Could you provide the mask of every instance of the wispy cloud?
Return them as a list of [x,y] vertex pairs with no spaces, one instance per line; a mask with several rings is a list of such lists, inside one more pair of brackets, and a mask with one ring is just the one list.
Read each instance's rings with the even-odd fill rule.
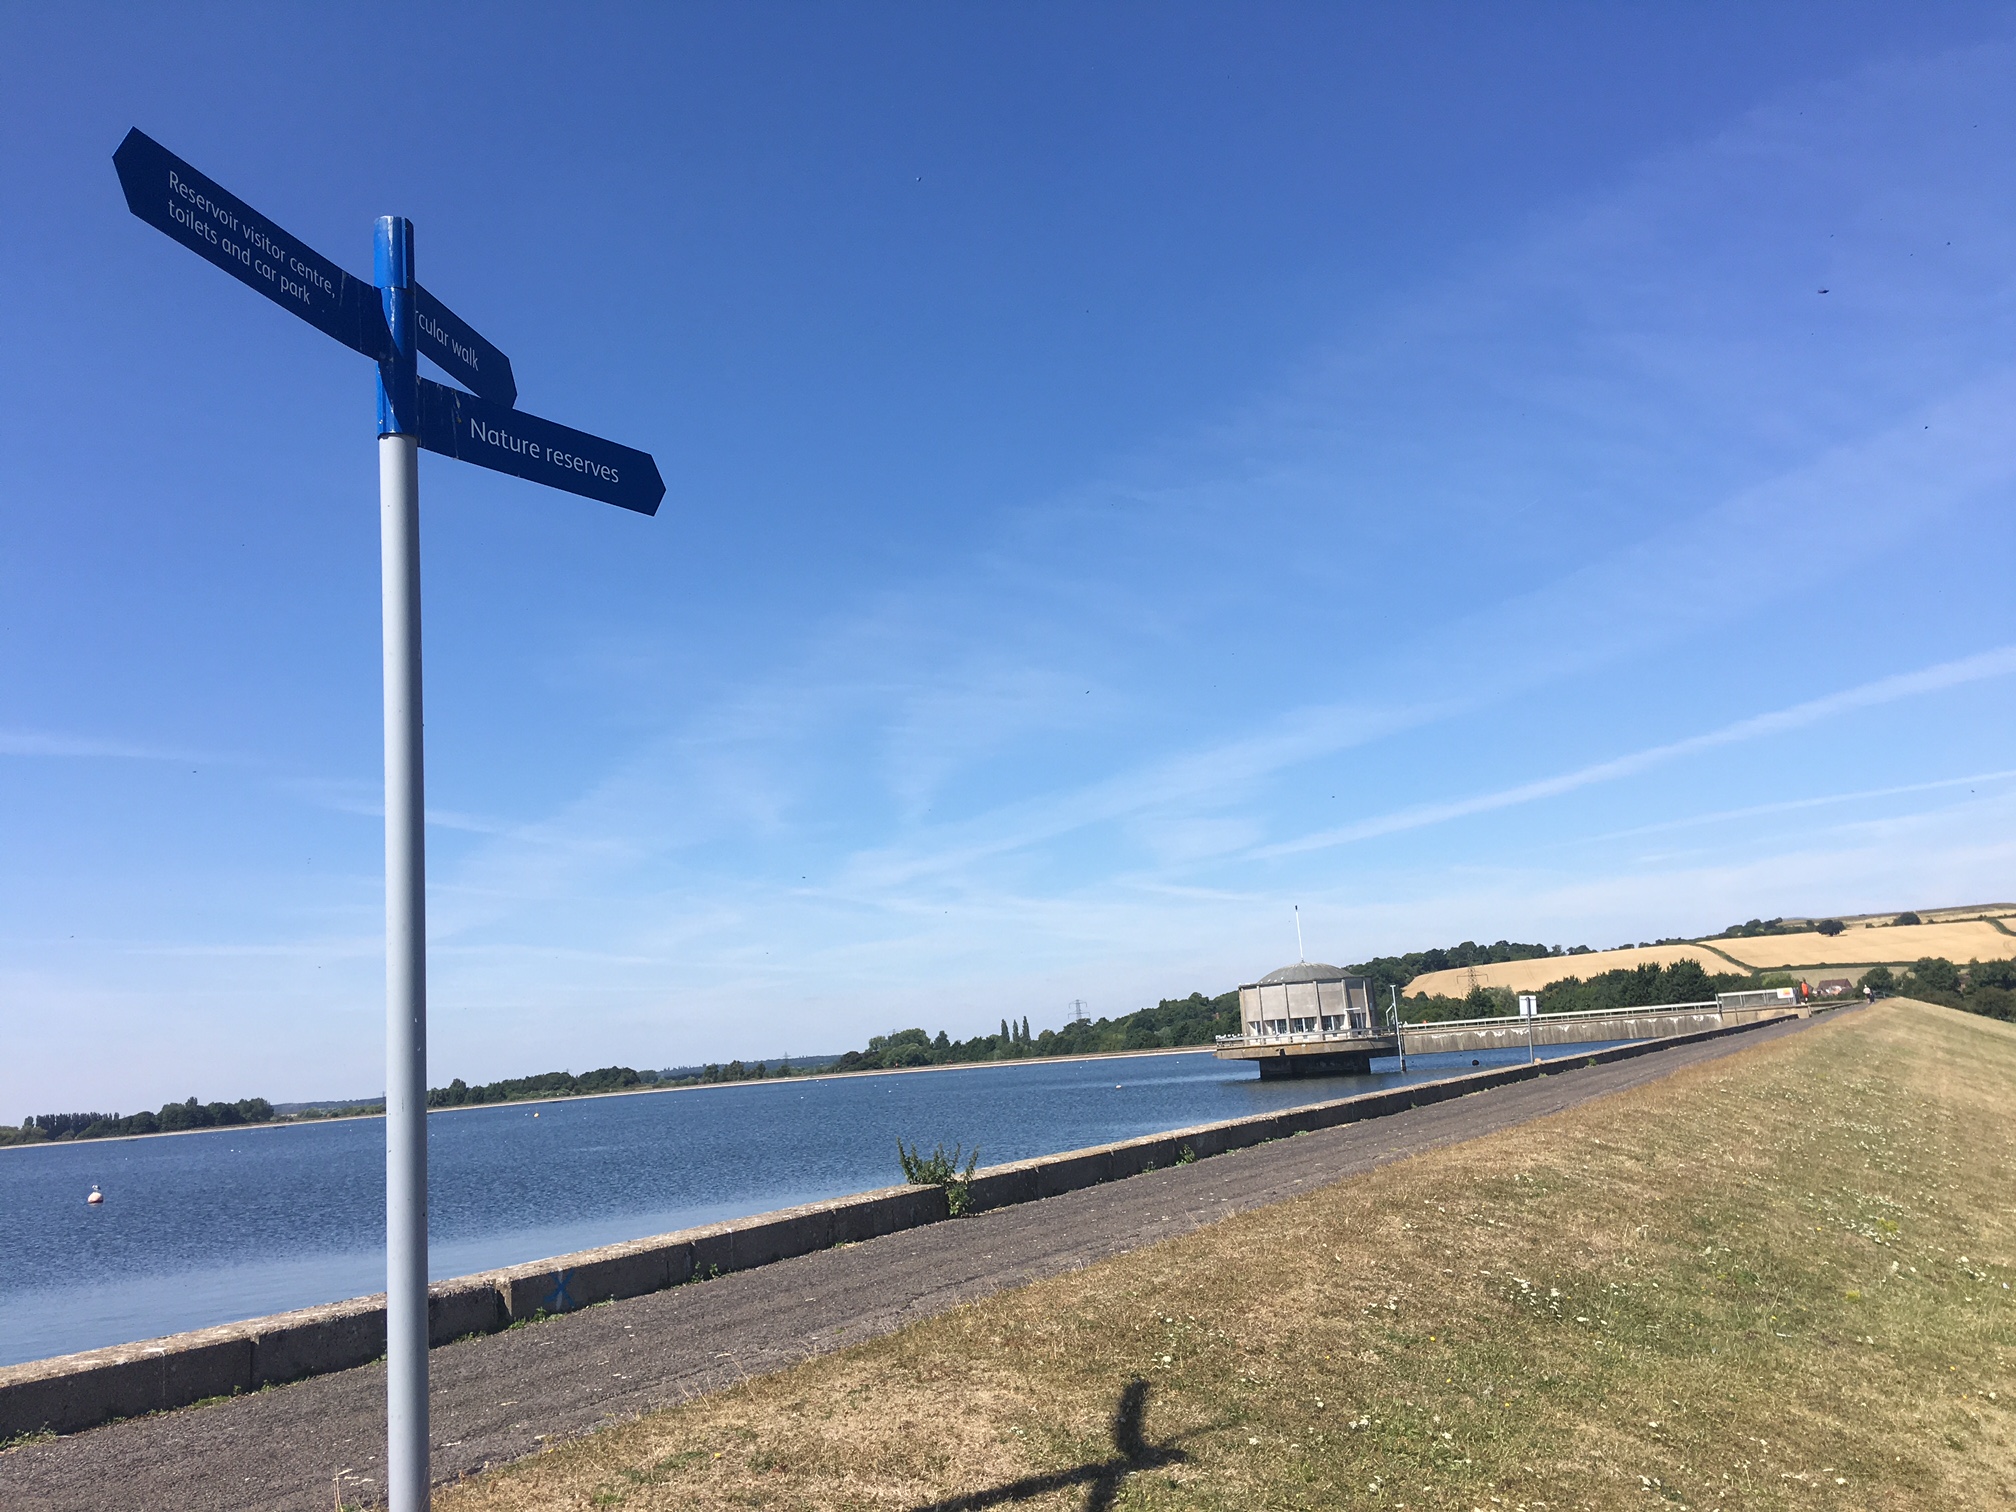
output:
[[1029,848],[1085,828],[1208,797],[1218,804],[1253,796],[1254,785],[1286,768],[1428,724],[1452,711],[1452,705],[1386,709],[1339,706],[1303,708],[1271,722],[1272,727],[1248,737],[1187,752],[1120,772],[1087,786],[988,811],[965,822],[932,827],[899,846],[858,852],[849,864],[841,885],[879,888],[961,869],[1000,855]]
[[16,729],[0,731],[0,754],[23,757],[109,759],[156,762],[213,764],[236,763],[243,760],[211,752],[65,733]]
[[[383,819],[384,809],[382,790],[376,785],[362,780],[320,777],[287,778],[274,783],[279,790],[334,812]],[[428,828],[492,837],[501,837],[536,844],[545,838],[542,825],[432,806],[425,811]]]
[[1593,844],[1640,836],[1844,805],[1967,787],[1972,788],[2016,779],[2016,769],[2003,769],[1928,781],[1827,794],[1720,810],[1576,837],[1571,844]]
[[[1539,687],[1637,656],[1773,601],[1784,589],[1779,561],[1795,553],[1816,576],[1847,572],[1994,484],[2016,479],[2016,436],[1991,418],[2016,406],[2016,374],[1949,397],[1926,411],[1952,443],[1927,449],[1933,420],[1915,417],[1853,447],[1838,450],[1556,579],[1438,627],[1361,674],[1367,683],[1413,696],[1305,706],[1270,718],[1259,733],[1116,772],[1093,783],[994,808],[959,823],[917,827],[898,844],[858,854],[848,876],[858,885],[884,885],[959,868],[1090,827],[1207,798],[1217,805],[1252,796],[1257,783],[1293,767],[1505,702]],[[1251,857],[1277,856],[1420,826],[1605,780],[1602,770],[1553,780],[1563,786],[1424,808],[1249,852]],[[1711,745],[1770,733],[1761,728],[1699,737]],[[1214,814],[1203,821],[1234,851],[1234,830]],[[1821,699],[1801,718],[1828,718],[1833,704]],[[1884,690],[1881,698],[1909,696],[1908,679]],[[1687,754],[1687,746],[1641,759],[1647,763]]]
[[2004,647],[1912,672],[1894,675],[1780,710],[1747,718],[1708,732],[1583,767],[1559,775],[1462,799],[1417,806],[1258,848],[1249,853],[1256,858],[1270,858],[1333,847],[1538,801],[1633,775],[1703,752],[1795,731],[1847,713],[2016,672],[2016,647]]

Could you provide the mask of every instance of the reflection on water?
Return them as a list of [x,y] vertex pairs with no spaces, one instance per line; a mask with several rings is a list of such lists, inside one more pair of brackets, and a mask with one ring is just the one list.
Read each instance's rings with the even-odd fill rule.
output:
[[[431,1274],[450,1276],[897,1183],[896,1140],[979,1146],[988,1165],[1317,1101],[1524,1059],[1525,1051],[1411,1058],[1404,1079],[1391,1060],[1375,1061],[1373,1075],[1262,1083],[1251,1066],[1197,1053],[762,1083],[439,1113],[430,1118]],[[0,1149],[0,1365],[159,1335],[382,1290],[383,1122],[376,1120],[213,1131],[179,1136]],[[107,1194],[102,1209],[83,1202],[93,1183]]]

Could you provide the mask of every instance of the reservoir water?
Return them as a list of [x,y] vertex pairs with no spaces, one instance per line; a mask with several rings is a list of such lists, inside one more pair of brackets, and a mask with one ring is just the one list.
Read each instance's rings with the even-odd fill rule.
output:
[[[896,1140],[977,1146],[989,1165],[1455,1074],[1476,1059],[1488,1066],[1525,1060],[1525,1051],[1411,1058],[1404,1078],[1392,1060],[1374,1061],[1373,1075],[1262,1083],[1252,1066],[1193,1053],[764,1082],[435,1113],[429,1121],[431,1274],[438,1279],[901,1182]],[[0,1365],[137,1340],[383,1290],[383,1122],[379,1118],[0,1149]],[[94,1183],[106,1193],[102,1207],[85,1204]]]

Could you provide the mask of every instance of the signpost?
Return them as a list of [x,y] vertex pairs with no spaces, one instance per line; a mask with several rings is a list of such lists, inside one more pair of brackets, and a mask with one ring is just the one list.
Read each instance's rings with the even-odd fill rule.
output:
[[415,332],[420,352],[471,390],[508,408],[516,402],[516,386],[508,358],[416,282],[412,284]]
[[647,514],[654,513],[665,490],[651,456],[422,378],[418,380],[418,442],[423,449]]
[[392,354],[378,290],[342,270],[135,129],[115,152],[113,162],[133,214],[367,358],[383,360]]
[[[385,763],[387,1006],[387,1502],[392,1512],[418,1512],[429,1505],[424,807],[417,451],[426,450],[649,515],[655,514],[666,489],[652,456],[516,410],[517,388],[508,358],[416,282],[412,222],[389,216],[376,222],[373,285],[355,278],[135,129],[128,134],[112,159],[133,214],[378,365],[378,402]],[[417,375],[422,354],[473,392],[454,389]]]
[[1394,1030],[1399,1061],[1399,1070],[1404,1075],[1406,1071],[1404,1027],[1398,1011],[1397,1000],[1397,985],[1389,982],[1389,992],[1391,1000],[1389,1014]]

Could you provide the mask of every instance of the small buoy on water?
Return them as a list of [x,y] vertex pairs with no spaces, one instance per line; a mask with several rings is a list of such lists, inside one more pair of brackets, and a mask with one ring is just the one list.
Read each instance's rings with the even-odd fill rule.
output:
[[1477,1066],[1482,1063],[1477,1059],[1473,1059],[1472,1066]]
[[1123,1089],[1121,1084],[1115,1084],[1115,1089],[1119,1090]]
[[535,1119],[540,1117],[540,1113],[536,1110],[532,1115]]
[[104,1196],[97,1185],[93,1185],[90,1193],[86,1199],[87,1205],[102,1205],[104,1201]]

